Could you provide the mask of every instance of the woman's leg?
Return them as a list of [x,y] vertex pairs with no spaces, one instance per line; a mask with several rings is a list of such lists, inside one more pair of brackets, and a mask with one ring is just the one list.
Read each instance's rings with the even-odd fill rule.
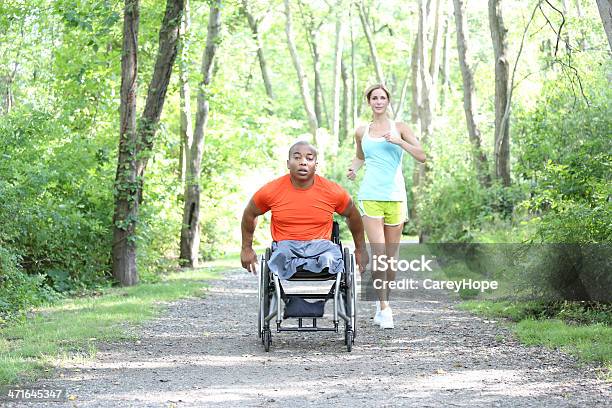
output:
[[[398,225],[384,225],[385,256],[386,255],[388,259],[394,259],[393,267],[388,270],[387,275],[387,281],[394,281],[396,277],[396,269],[397,261],[399,261],[399,248],[403,227],[403,222]],[[388,300],[390,291],[388,287],[384,298]]]
[[[376,279],[380,279],[384,282],[386,282],[386,272],[377,270],[374,267],[374,263],[373,261],[381,256],[386,254],[384,226],[383,219],[379,218],[371,217],[364,215],[362,218],[366,235],[367,235],[371,250],[372,273],[373,280]],[[384,288],[382,289],[377,289],[377,295],[380,301],[381,307],[386,301],[385,296],[386,292]]]

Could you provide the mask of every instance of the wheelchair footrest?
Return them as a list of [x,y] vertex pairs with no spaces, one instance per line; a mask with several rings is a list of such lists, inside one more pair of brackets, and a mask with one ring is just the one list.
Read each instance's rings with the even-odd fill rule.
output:
[[[334,321],[334,327],[317,327],[317,318],[304,318],[300,317],[298,320],[298,326],[286,327],[281,327],[281,323],[277,321],[277,332],[293,331],[302,332],[321,332],[325,331],[334,332],[338,333],[338,328],[339,326],[337,321]],[[312,320],[312,326],[304,326],[303,319]]]

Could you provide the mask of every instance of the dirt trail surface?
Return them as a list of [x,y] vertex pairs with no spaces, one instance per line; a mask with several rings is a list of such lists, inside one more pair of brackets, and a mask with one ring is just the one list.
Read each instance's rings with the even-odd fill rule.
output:
[[74,364],[57,370],[55,377],[35,385],[65,389],[76,397],[73,401],[24,404],[3,403],[7,406],[59,407],[203,407],[212,406],[235,407],[340,406],[368,407],[401,406],[430,407],[588,407],[611,406],[612,396],[609,384],[597,379],[597,369],[579,363],[572,357],[540,347],[526,347],[519,344],[499,322],[491,322],[453,308],[454,302],[441,293],[432,296],[394,304],[395,329],[383,331],[372,324],[374,302],[358,302],[358,335],[352,353],[346,352],[342,333],[274,333],[271,351],[266,353],[256,333],[257,280],[242,270],[232,270],[225,273],[223,279],[213,282],[205,297],[185,300],[170,304],[163,316],[138,329],[139,340],[101,345],[95,361]]

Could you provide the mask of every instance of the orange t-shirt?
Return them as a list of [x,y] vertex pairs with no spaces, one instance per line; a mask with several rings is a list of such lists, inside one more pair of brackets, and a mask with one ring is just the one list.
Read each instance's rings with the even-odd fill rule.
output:
[[305,241],[317,239],[330,239],[334,212],[341,213],[345,211],[351,200],[350,195],[338,184],[316,175],[312,186],[306,190],[297,189],[292,185],[289,173],[268,183],[254,194],[253,199],[256,206],[263,212],[272,211],[271,226],[272,237],[274,241],[292,240],[300,240]]

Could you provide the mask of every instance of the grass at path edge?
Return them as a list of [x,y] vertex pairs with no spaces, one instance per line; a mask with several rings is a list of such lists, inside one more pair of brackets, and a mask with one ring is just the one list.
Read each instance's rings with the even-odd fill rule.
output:
[[[503,318],[511,320],[511,328],[521,343],[528,345],[542,345],[548,348],[560,350],[578,357],[581,361],[599,363],[603,368],[603,376],[607,382],[612,382],[612,326],[601,321],[603,316],[594,316],[594,322],[577,324],[571,320],[567,321],[567,316],[560,313],[557,317],[537,318],[531,315],[534,309],[539,308],[537,302],[514,303],[510,302],[480,301],[471,300],[460,303],[459,309],[466,310],[488,318]],[[609,322],[609,315],[603,321]]]
[[232,259],[223,259],[218,261],[205,264],[202,268],[179,271],[165,275],[158,283],[145,283],[131,287],[105,289],[99,296],[65,299],[49,306],[38,308],[29,314],[27,318],[10,324],[0,330],[0,386],[4,386],[33,381],[46,376],[57,366],[63,362],[80,358],[95,358],[97,342],[135,338],[130,329],[159,315],[163,309],[164,303],[188,297],[202,296],[207,285],[206,281],[219,278],[221,271],[236,267],[239,261]]

